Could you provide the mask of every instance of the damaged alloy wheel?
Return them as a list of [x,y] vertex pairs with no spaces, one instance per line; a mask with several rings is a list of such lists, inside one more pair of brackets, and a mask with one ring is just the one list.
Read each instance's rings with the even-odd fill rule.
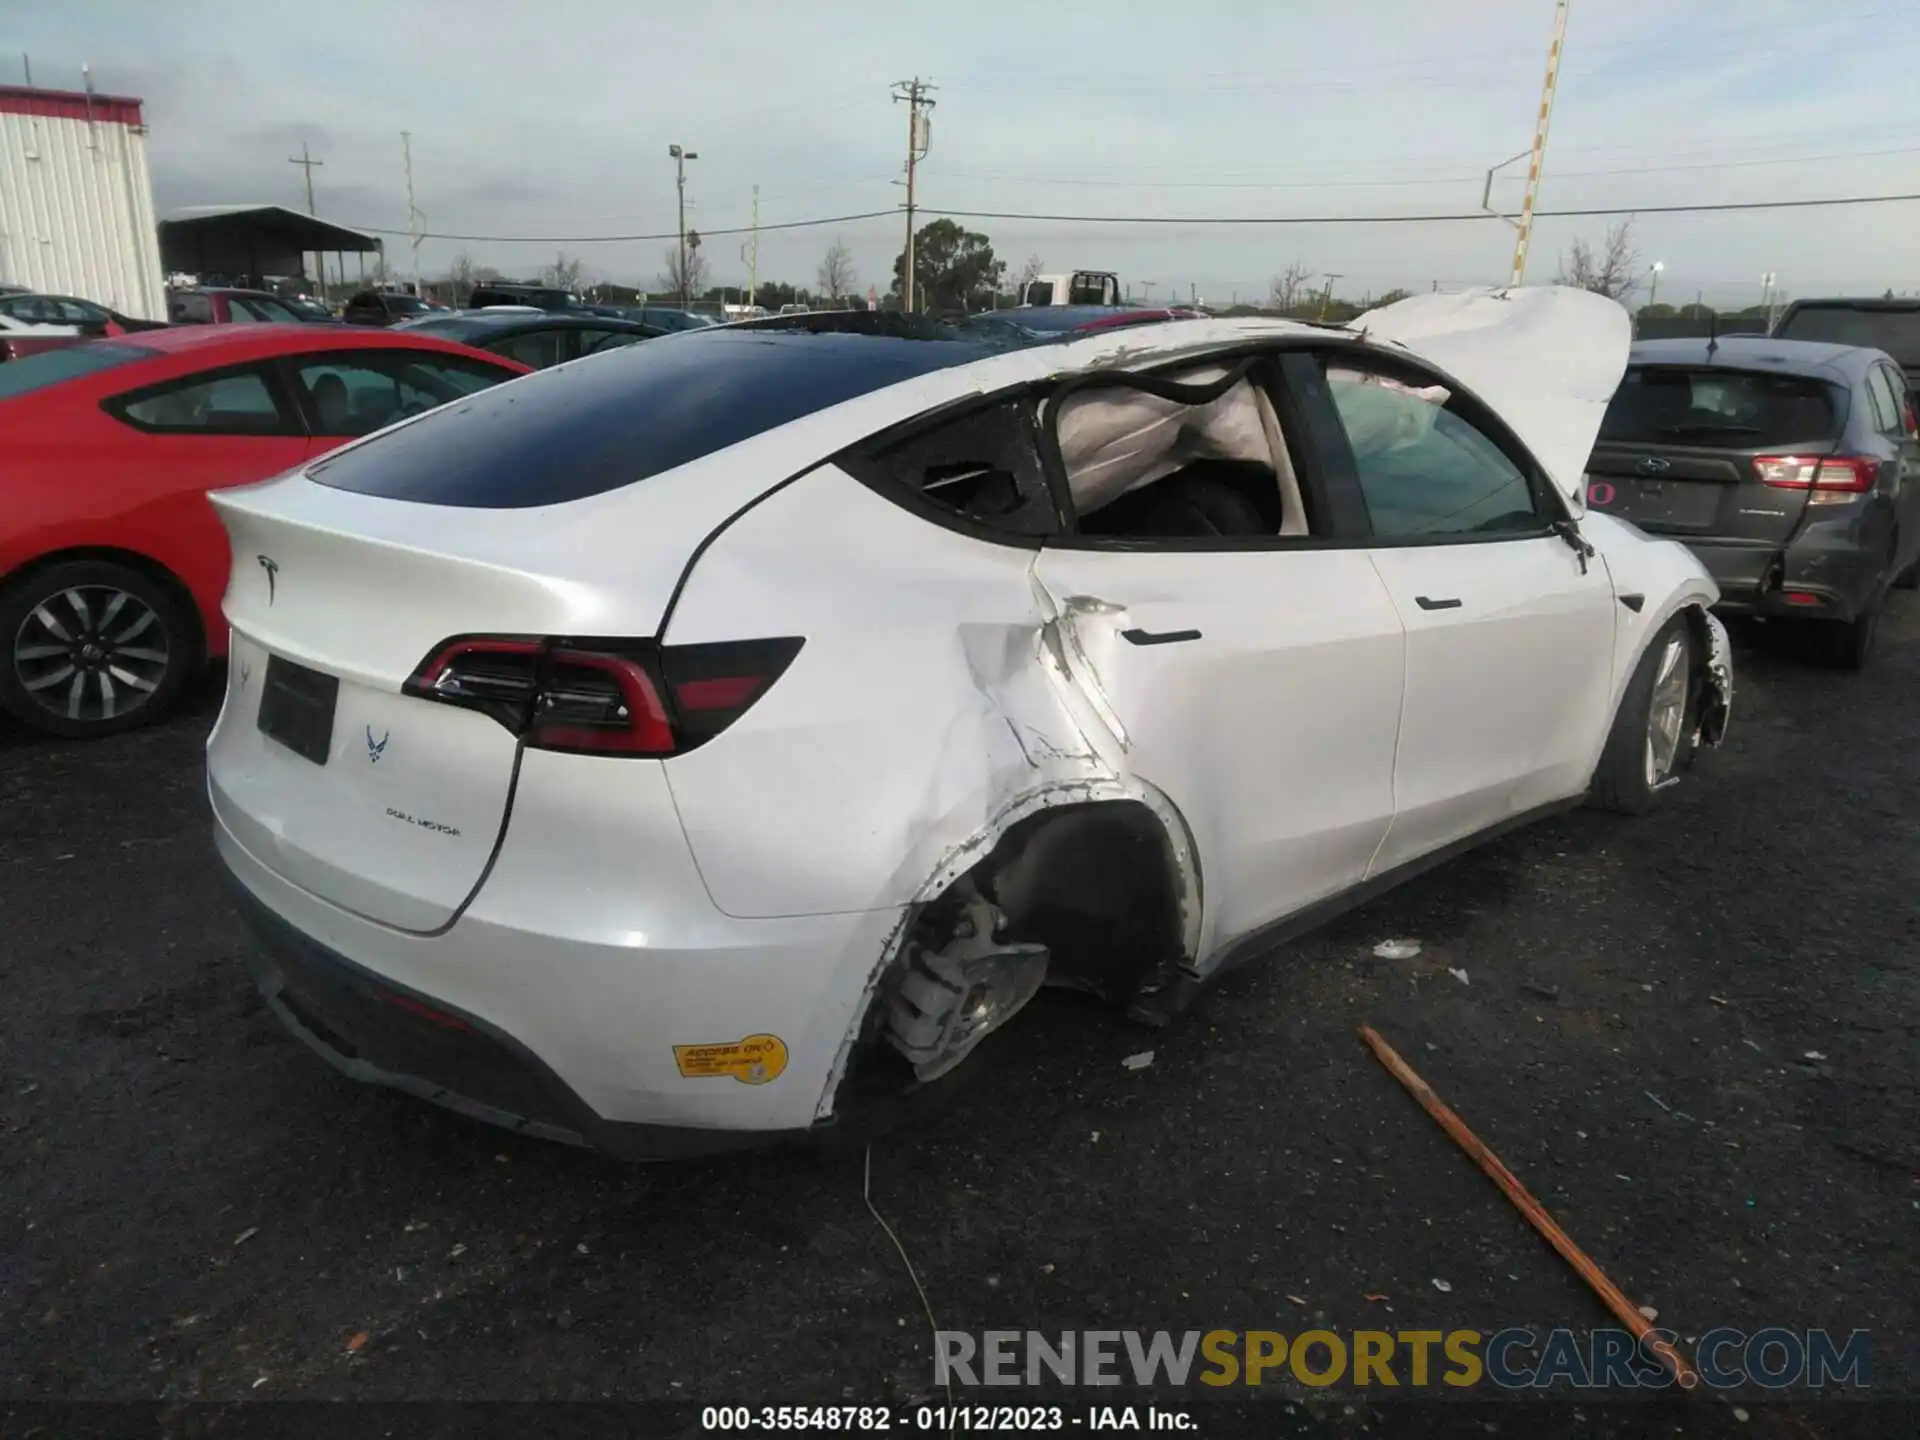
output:
[[996,940],[1006,918],[995,905],[975,892],[967,896],[937,949],[916,938],[909,941],[903,971],[887,1008],[886,1033],[890,1045],[911,1064],[919,1081],[933,1080],[955,1068],[986,1036],[1017,1014],[1037,993],[1046,975],[1049,951],[1042,945]]

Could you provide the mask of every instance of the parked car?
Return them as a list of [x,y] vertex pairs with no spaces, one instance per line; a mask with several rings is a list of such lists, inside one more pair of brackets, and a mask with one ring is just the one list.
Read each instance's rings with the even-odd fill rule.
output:
[[0,297],[0,315],[28,323],[73,326],[102,335],[128,333],[167,327],[164,322],[138,319],[124,315],[105,306],[75,297],[23,292],[16,295]]
[[1162,1020],[1236,963],[1474,842],[1583,799],[1630,812],[1656,806],[1727,723],[1731,676],[1711,578],[1685,549],[1583,508],[1582,468],[1630,343],[1625,311],[1586,292],[1545,288],[1409,298],[1340,330],[1275,321],[1183,321],[1045,343],[1013,332],[968,338],[915,316],[825,313],[692,333],[486,392],[259,486],[214,497],[240,565],[225,600],[235,654],[207,765],[216,844],[264,941],[253,963],[278,1017],[340,1069],[524,1131],[652,1157],[819,1132],[946,1074],[1046,982],[1092,990]]
[[512,359],[539,370],[605,350],[618,348],[667,333],[657,327],[630,320],[575,312],[549,312],[520,307],[456,312],[409,321],[402,327],[406,332],[438,336]]
[[1823,298],[1795,300],[1786,307],[1773,333],[1776,337],[1862,347],[1883,351],[1902,367],[1907,391],[1920,398],[1920,298]]
[[228,571],[228,547],[205,492],[264,479],[384,425],[524,373],[522,366],[429,337],[299,326],[173,328],[126,338],[77,343],[0,365],[0,472],[5,474],[6,503],[0,507],[0,708],[34,729],[71,736],[101,736],[159,717],[201,660],[225,653],[227,628],[218,608]]
[[1831,662],[1855,670],[1868,663],[1887,589],[1896,582],[1912,585],[1920,552],[1920,454],[1913,407],[1897,364],[1882,350],[1753,336],[1671,340],[1638,342],[1587,467],[1590,505],[1688,545],[1717,581],[1723,610],[1819,623],[1821,642]]
[[343,308],[341,318],[347,324],[375,326],[386,326],[405,320],[417,319],[437,313],[446,313],[445,309],[414,295],[398,292],[368,290],[352,296]]
[[25,356],[78,343],[88,337],[80,327],[68,324],[45,324],[18,319],[0,314],[0,362],[16,360]]
[[1010,326],[1034,336],[1059,336],[1182,319],[1199,318],[1199,312],[1186,308],[1046,305],[1017,307],[980,312],[964,317],[961,323],[971,326]]
[[335,324],[345,323],[325,303],[316,297],[304,296],[282,296],[283,303],[304,323]]
[[301,323],[309,318],[290,306],[288,302],[270,292],[229,287],[195,287],[168,291],[169,320],[176,325],[276,323]]
[[476,309],[501,305],[526,305],[548,311],[565,311],[579,308],[579,301],[571,292],[557,287],[503,281],[479,282],[473,287],[468,300],[468,308]]

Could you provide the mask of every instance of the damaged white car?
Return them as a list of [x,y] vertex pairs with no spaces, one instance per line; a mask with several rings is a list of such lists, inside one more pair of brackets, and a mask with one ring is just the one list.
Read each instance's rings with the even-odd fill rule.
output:
[[229,689],[207,756],[218,848],[262,937],[257,976],[279,1018],[338,1068],[522,1130],[646,1157],[822,1132],[949,1071],[1046,984],[1088,989],[1161,1022],[1230,966],[1477,841],[1584,798],[1627,812],[1650,808],[1726,725],[1732,679],[1712,581],[1686,550],[1582,509],[1582,466],[1628,353],[1628,318],[1609,300],[1552,288],[1410,299],[1339,329],[1266,321],[1180,320],[1047,345],[882,315],[822,315],[690,333],[548,370],[414,419],[263,485],[213,496],[233,541]]

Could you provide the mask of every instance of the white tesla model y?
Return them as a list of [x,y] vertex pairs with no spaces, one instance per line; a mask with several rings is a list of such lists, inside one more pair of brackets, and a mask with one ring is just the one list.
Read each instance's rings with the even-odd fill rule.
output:
[[260,934],[260,988],[285,1024],[340,1069],[506,1125],[647,1157],[826,1131],[951,1070],[1046,983],[1085,988],[1162,1021],[1230,966],[1468,845],[1582,798],[1631,812],[1649,808],[1726,725],[1732,682],[1711,579],[1684,549],[1583,509],[1582,468],[1630,342],[1625,312],[1598,296],[1547,288],[1415,298],[1333,329],[1273,321],[1179,320],[1041,342],[1021,328],[841,314],[693,332],[543,371],[394,427],[273,481],[213,497],[232,539],[230,680],[207,760],[218,849]]

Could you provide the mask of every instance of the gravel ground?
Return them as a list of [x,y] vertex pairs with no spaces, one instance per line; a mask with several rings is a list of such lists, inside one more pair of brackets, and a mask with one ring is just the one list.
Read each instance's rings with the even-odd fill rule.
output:
[[[1049,995],[982,1053],[963,1099],[943,1116],[873,1146],[870,1196],[904,1243],[943,1329],[1586,1328],[1607,1323],[1596,1300],[1355,1040],[1357,1024],[1378,1026],[1629,1294],[1688,1337],[1716,1326],[1871,1329],[1876,1395],[1920,1397],[1920,1050],[1919,605],[1900,595],[1873,672],[1832,675],[1746,634],[1733,733],[1657,816],[1637,821],[1575,811],[1452,864],[1227,981],[1173,1029],[1153,1035],[1090,1003]],[[252,992],[207,835],[199,748],[218,700],[212,684],[171,724],[84,748],[0,731],[0,1388],[18,1430],[38,1399],[904,1401],[933,1396],[926,1317],[900,1257],[863,1202],[861,1156],[775,1155],[639,1168],[508,1135],[339,1077],[282,1031]],[[1481,1420],[1470,1406],[1377,1410],[1378,1394],[1290,1387],[1256,1408],[1263,1434],[1295,1425],[1411,1433],[1410,1416]],[[1791,1414],[1756,1405],[1747,1434],[1908,1433],[1891,1408],[1829,1403]],[[1646,1404],[1629,1413],[1588,1405],[1584,1434],[1673,1421]],[[1248,1415],[1185,1393],[1211,1434]],[[1410,961],[1371,955],[1387,936],[1423,942]],[[1508,1402],[1499,1432],[1541,1434]]]

